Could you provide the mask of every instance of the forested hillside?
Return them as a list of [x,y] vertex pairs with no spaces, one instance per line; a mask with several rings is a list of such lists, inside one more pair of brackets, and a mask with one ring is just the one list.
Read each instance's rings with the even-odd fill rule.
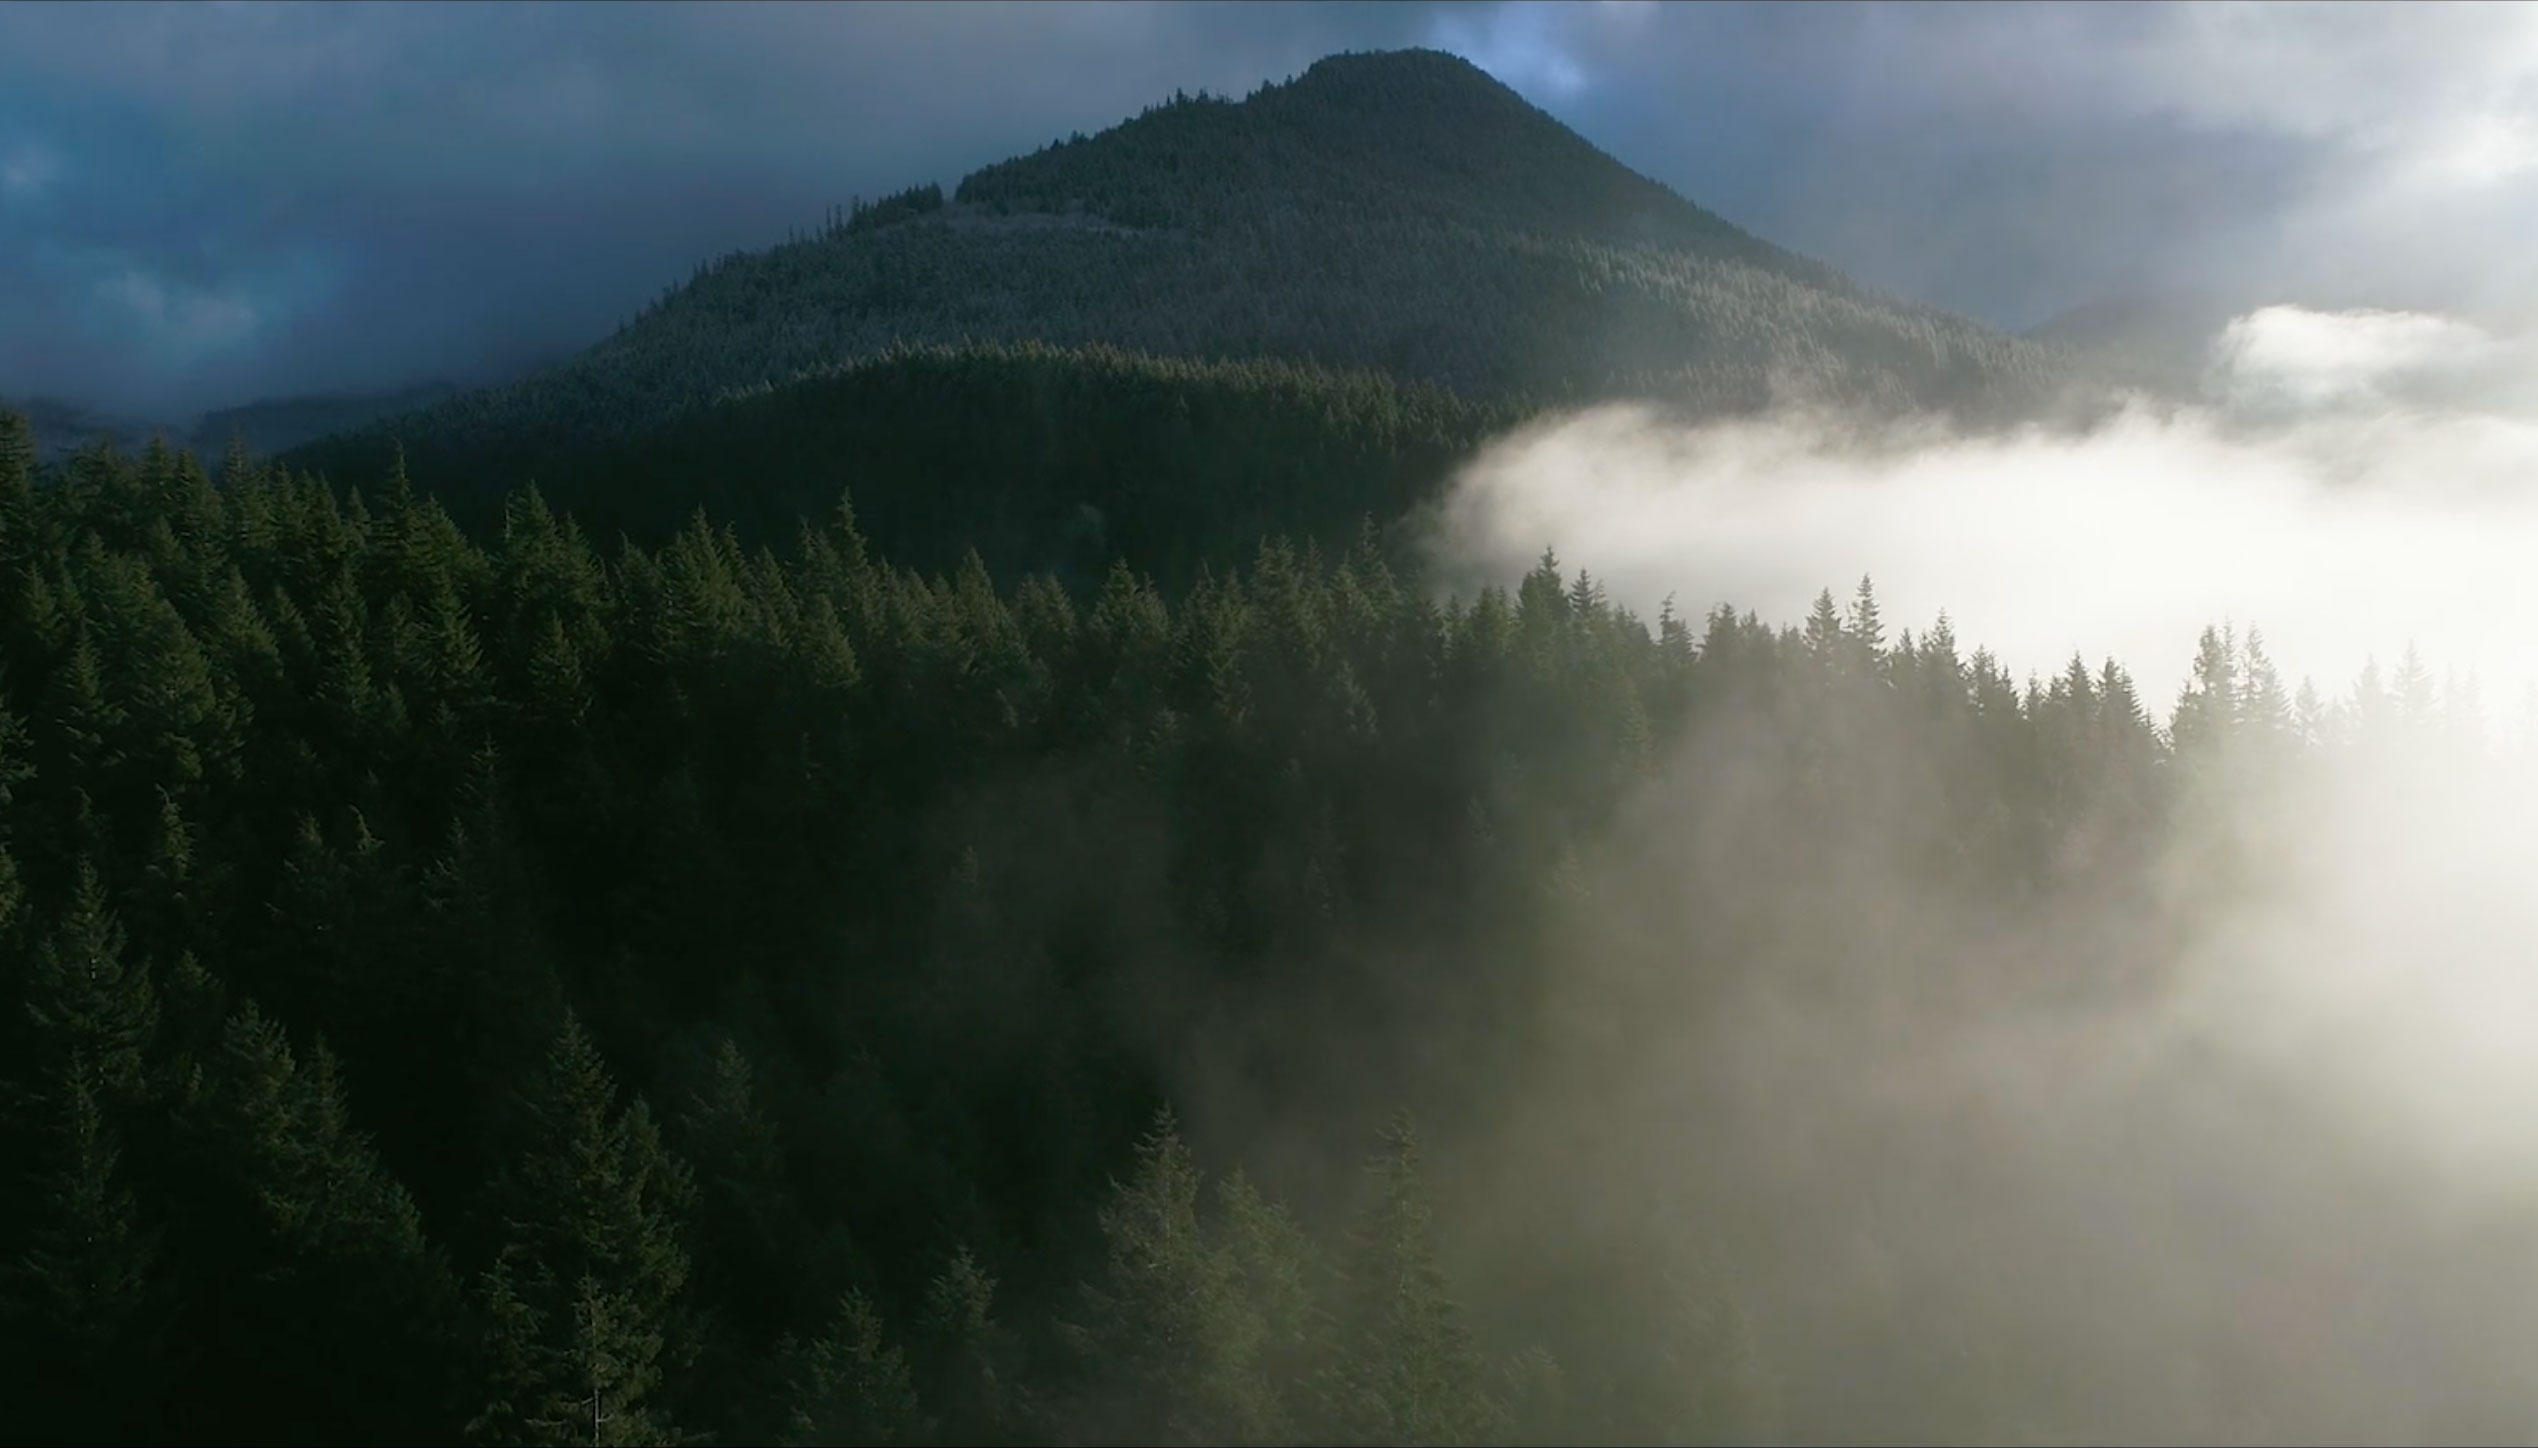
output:
[[1238,564],[1273,535],[1344,549],[1368,523],[1390,527],[1436,496],[1454,468],[1519,414],[1371,373],[1337,373],[1281,362],[1198,363],[1029,346],[899,347],[784,387],[761,390],[604,444],[562,435],[473,437],[464,433],[347,437],[293,454],[293,461],[339,478],[380,477],[399,459],[466,526],[497,523],[514,479],[532,479],[551,506],[571,512],[598,539],[666,540],[702,505],[748,540],[780,542],[851,487],[862,532],[901,566],[950,571],[972,550],[997,569],[1057,570],[1072,587],[1092,586],[1115,556],[1166,581],[1188,579],[1202,563]]
[[[2465,1301],[2529,1275],[2426,1227],[2411,1287],[2365,1291],[2333,1233],[2286,1230],[2202,1188],[2167,1272],[2099,1251],[2193,1184],[2075,1121],[2073,1195],[2050,1209],[1969,1175],[1962,1119],[1899,1116],[1876,1063],[1924,1059],[1943,1022],[2140,999],[2160,983],[2178,929],[2277,853],[2263,834],[2196,831],[2251,781],[2429,737],[2443,723],[2419,671],[2336,708],[2288,698],[2253,641],[2207,636],[2196,684],[2163,730],[2113,662],[2022,685],[1940,627],[1897,634],[1867,587],[1788,628],[1729,611],[1638,620],[1548,561],[1517,590],[1443,602],[1378,554],[1266,544],[1249,563],[1164,592],[1121,567],[1078,597],[1040,577],[896,569],[839,505],[754,548],[709,512],[659,546],[608,543],[528,492],[473,538],[393,473],[352,494],[236,458],[216,482],[187,455],[86,453],[39,480],[23,422],[0,418],[0,1164],[0,1432],[15,1441],[1000,1442],[1924,1441],[2047,1434],[2300,1436],[2320,1424],[2507,1421],[2531,1396]],[[2074,1245],[1995,1234],[1975,1253],[1898,1255],[1946,1201],[1975,1223],[1985,1202],[2017,1201]],[[1839,1060],[1757,1046],[1759,997],[1823,1021],[1878,1003]],[[2302,1116],[2177,1115],[2218,1163],[2300,1138]],[[2351,1164],[2320,1168],[2316,1217],[2380,1199]],[[2207,1060],[2165,1073],[2180,1100],[2235,1100]]]
[[[455,395],[460,389],[447,383],[428,383],[386,391],[274,397],[209,411],[196,421],[189,436],[193,448],[218,453],[235,441],[261,456],[277,453],[338,432],[356,429],[378,418],[422,409]],[[81,445],[93,439],[78,438]]]
[[1826,268],[1779,251],[1623,167],[1466,62],[1435,52],[1336,56],[1244,100],[1179,97],[1115,128],[978,171],[946,198],[932,186],[843,213],[810,238],[707,265],[612,336],[561,367],[370,426],[352,440],[375,454],[402,439],[423,487],[446,483],[418,460],[463,446],[511,487],[558,447],[623,442],[670,416],[908,345],[1038,342],[1067,350],[1101,346],[1194,361],[1273,359],[1385,374],[1497,406],[1645,394],[1700,411],[1739,410],[1797,397],[1890,409],[1941,407],[1980,417],[2025,416],[2067,382],[2058,353],[1943,313],[1862,292]]

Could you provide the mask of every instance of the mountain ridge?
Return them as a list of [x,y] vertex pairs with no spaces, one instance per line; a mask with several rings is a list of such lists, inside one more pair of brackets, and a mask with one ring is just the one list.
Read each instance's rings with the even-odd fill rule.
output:
[[463,392],[456,382],[428,381],[391,388],[267,396],[194,414],[153,419],[104,412],[75,402],[48,396],[0,397],[0,404],[28,417],[41,461],[58,461],[100,441],[131,450],[156,439],[203,454],[221,453],[234,439],[256,455],[276,454],[383,417],[411,413]]
[[1469,63],[1435,51],[1336,55],[1242,100],[1179,96],[1099,133],[977,169],[946,198],[929,186],[833,222],[811,238],[706,264],[617,332],[557,367],[341,435],[303,457],[379,456],[397,439],[500,472],[531,438],[542,448],[619,442],[686,410],[805,378],[898,345],[1044,344],[1211,362],[1271,358],[1339,370],[1366,369],[1478,399],[1530,407],[1627,395],[1665,399],[1699,412],[1752,410],[1795,396],[1889,409],[1958,408],[1989,416],[2019,414],[2062,385],[2062,354],[1933,309],[1877,296],[1828,268],[1750,235],[1616,161]]

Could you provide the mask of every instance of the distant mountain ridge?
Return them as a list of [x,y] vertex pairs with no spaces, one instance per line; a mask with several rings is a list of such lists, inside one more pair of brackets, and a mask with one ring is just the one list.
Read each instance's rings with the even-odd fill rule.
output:
[[198,449],[216,452],[236,437],[252,452],[259,455],[278,453],[332,433],[359,427],[379,417],[408,413],[448,399],[463,390],[453,383],[433,382],[374,392],[350,392],[270,398],[205,413],[192,430]]
[[309,463],[381,457],[391,439],[453,468],[513,470],[525,456],[624,440],[696,406],[817,376],[899,345],[1041,344],[1203,361],[1269,359],[1382,373],[1477,400],[1537,404],[1645,394],[1708,412],[1746,409],[1797,396],[1872,406],[2018,414],[2056,392],[2067,372],[2059,350],[1864,290],[1827,268],[1756,238],[1623,166],[1467,62],[1434,51],[1337,55],[1241,101],[1180,96],[1104,132],[980,169],[945,199],[927,187],[796,243],[707,265],[624,328],[566,363],[507,386],[478,389],[304,451]]
[[126,451],[145,445],[155,437],[205,456],[221,454],[235,439],[257,456],[277,454],[331,434],[358,428],[380,417],[413,412],[456,395],[461,389],[450,383],[429,383],[372,392],[343,392],[269,398],[209,411],[191,418],[149,421],[109,415],[78,404],[51,398],[0,399],[0,403],[26,415],[36,436],[40,460],[54,462],[103,439]]
[[2187,288],[2105,297],[2065,311],[2026,331],[2025,337],[2066,349],[2112,381],[2177,396],[2195,396],[2210,358],[2212,344],[2233,315],[2244,309],[2217,294]]
[[192,424],[166,422],[152,423],[105,414],[87,406],[60,398],[40,396],[0,397],[0,408],[17,412],[26,417],[34,434],[39,461],[56,461],[103,438],[124,449],[142,444],[154,436],[166,436],[171,442],[188,443],[192,438]]

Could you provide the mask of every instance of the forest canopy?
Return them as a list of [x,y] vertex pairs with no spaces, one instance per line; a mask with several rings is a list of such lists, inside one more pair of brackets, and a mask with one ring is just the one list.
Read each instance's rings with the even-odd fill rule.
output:
[[[2112,660],[2022,682],[1936,624],[1899,630],[1865,579],[1787,625],[1732,611],[1639,619],[1549,557],[1515,589],[1441,598],[1371,533],[1345,549],[1273,538],[1166,591],[1120,564],[1076,581],[894,566],[840,499],[754,546],[708,509],[655,544],[604,539],[527,488],[472,532],[392,465],[356,491],[233,455],[215,476],[183,452],[90,450],[39,472],[24,420],[0,416],[0,1163],[0,1316],[10,1439],[506,1442],[1645,1441],[2001,1436],[2090,1421],[2155,1434],[2233,1423],[2216,1388],[2140,1393],[2235,1335],[2190,1311],[2175,1341],[2121,1351],[2035,1327],[2007,1247],[1994,1263],[1905,1252],[1952,1138],[1808,1106],[1836,1066],[1758,1115],[1729,1079],[1762,997],[1848,1021],[2070,1009],[2152,997],[2196,914],[2262,881],[2275,846],[2235,803],[2338,761],[2471,737],[2416,663],[2331,705],[2284,688],[2255,633],[2215,630],[2165,725]],[[2401,1293],[2297,1359],[2239,1369],[2266,1422],[2309,1423],[2290,1387],[2422,1305]],[[2354,1375],[2407,1421],[2481,1422],[2527,1396],[2466,1361],[2390,1406],[2385,1373]],[[1844,1157],[1843,1214],[1780,1200],[1797,1133]],[[2245,1312],[2297,1314],[2262,1250],[2207,1289]],[[1639,1098],[1660,1059],[1674,1097]]]

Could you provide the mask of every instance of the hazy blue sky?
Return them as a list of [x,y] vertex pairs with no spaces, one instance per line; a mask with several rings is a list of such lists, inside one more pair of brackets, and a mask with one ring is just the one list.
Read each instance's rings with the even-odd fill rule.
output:
[[2538,294],[2529,236],[2538,141],[2538,14],[2520,7],[1489,4],[337,4],[0,4],[0,390],[164,413],[276,393],[475,375],[588,343],[705,255],[766,243],[846,197],[941,180],[1075,130],[1096,131],[1177,88],[1243,93],[1336,50],[1429,44],[1463,53],[1624,161],[1747,227],[1882,286],[2015,328],[2109,293],[2198,282],[2234,296],[2512,310]]

